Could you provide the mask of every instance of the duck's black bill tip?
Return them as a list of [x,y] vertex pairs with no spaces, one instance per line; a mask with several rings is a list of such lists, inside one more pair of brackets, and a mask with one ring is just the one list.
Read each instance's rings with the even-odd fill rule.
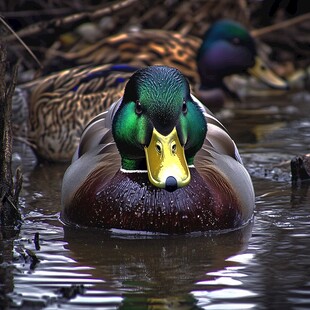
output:
[[169,176],[166,180],[165,185],[165,189],[170,192],[171,192],[175,191],[178,187],[177,185],[177,181],[173,176]]

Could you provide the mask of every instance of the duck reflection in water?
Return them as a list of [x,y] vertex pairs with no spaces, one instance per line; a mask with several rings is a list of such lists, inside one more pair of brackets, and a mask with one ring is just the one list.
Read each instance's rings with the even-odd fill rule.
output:
[[[233,256],[246,253],[248,242],[252,232],[252,223],[243,228],[226,234],[212,235],[187,235],[179,236],[157,235],[140,235],[115,232],[109,232],[96,229],[78,229],[70,227],[64,227],[64,240],[68,242],[67,247],[71,252],[71,257],[80,264],[94,268],[91,272],[92,278],[103,280],[105,282],[96,285],[95,290],[110,291],[113,295],[117,290],[123,299],[122,304],[125,310],[130,303],[131,309],[135,309],[135,303],[156,304],[174,303],[182,304],[185,309],[191,309],[197,302],[190,293],[203,288],[196,283],[210,279],[208,273],[222,271],[232,266],[239,266],[239,264],[228,260]],[[219,289],[216,287],[208,287],[208,290]]]

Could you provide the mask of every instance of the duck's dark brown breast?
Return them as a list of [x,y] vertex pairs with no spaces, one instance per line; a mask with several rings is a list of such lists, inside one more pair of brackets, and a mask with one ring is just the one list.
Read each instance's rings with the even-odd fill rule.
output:
[[195,169],[191,169],[192,180],[188,186],[172,192],[157,188],[150,184],[146,173],[129,173],[117,172],[108,184],[102,185],[102,177],[90,177],[88,185],[77,192],[70,206],[67,206],[62,214],[64,221],[88,227],[112,228],[170,233],[185,233],[189,232],[230,229],[241,225],[241,216],[238,203],[234,197],[228,193],[219,194],[203,180]]

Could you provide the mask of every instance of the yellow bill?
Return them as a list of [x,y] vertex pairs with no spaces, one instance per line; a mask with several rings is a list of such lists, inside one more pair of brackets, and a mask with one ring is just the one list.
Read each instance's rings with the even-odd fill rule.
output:
[[259,57],[256,57],[255,61],[255,65],[252,68],[248,69],[248,72],[269,86],[276,89],[281,89],[285,90],[288,89],[288,83],[273,72],[267,67]]
[[169,191],[173,191],[188,184],[190,180],[190,173],[185,156],[184,148],[181,145],[175,128],[166,136],[162,135],[154,128],[149,146],[145,148],[148,176],[151,183],[155,186],[160,188],[164,188]]

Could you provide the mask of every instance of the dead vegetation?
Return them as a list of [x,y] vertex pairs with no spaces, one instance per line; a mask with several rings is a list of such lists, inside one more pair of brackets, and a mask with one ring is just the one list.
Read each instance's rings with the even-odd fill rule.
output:
[[[230,18],[238,21],[247,26],[258,40],[269,46],[268,55],[269,59],[277,64],[276,68],[284,75],[292,73],[295,69],[308,67],[310,63],[310,39],[309,35],[310,27],[310,3],[306,0],[268,0],[263,1],[245,0],[226,0],[222,1],[208,0],[183,1],[179,0],[152,0],[140,1],[134,0],[100,1],[91,0],[83,1],[60,1],[54,0],[46,2],[41,0],[34,1],[11,1],[7,4],[2,3],[0,7],[3,17],[16,33],[27,45],[43,65],[47,56],[51,57],[58,51],[63,52],[75,50],[105,37],[131,29],[158,29],[171,30],[196,36],[201,38],[211,23],[220,18]],[[22,70],[38,70],[38,65],[25,49],[18,41],[15,36],[5,30],[5,38],[10,46],[10,61],[14,62],[18,59],[22,59]]]

